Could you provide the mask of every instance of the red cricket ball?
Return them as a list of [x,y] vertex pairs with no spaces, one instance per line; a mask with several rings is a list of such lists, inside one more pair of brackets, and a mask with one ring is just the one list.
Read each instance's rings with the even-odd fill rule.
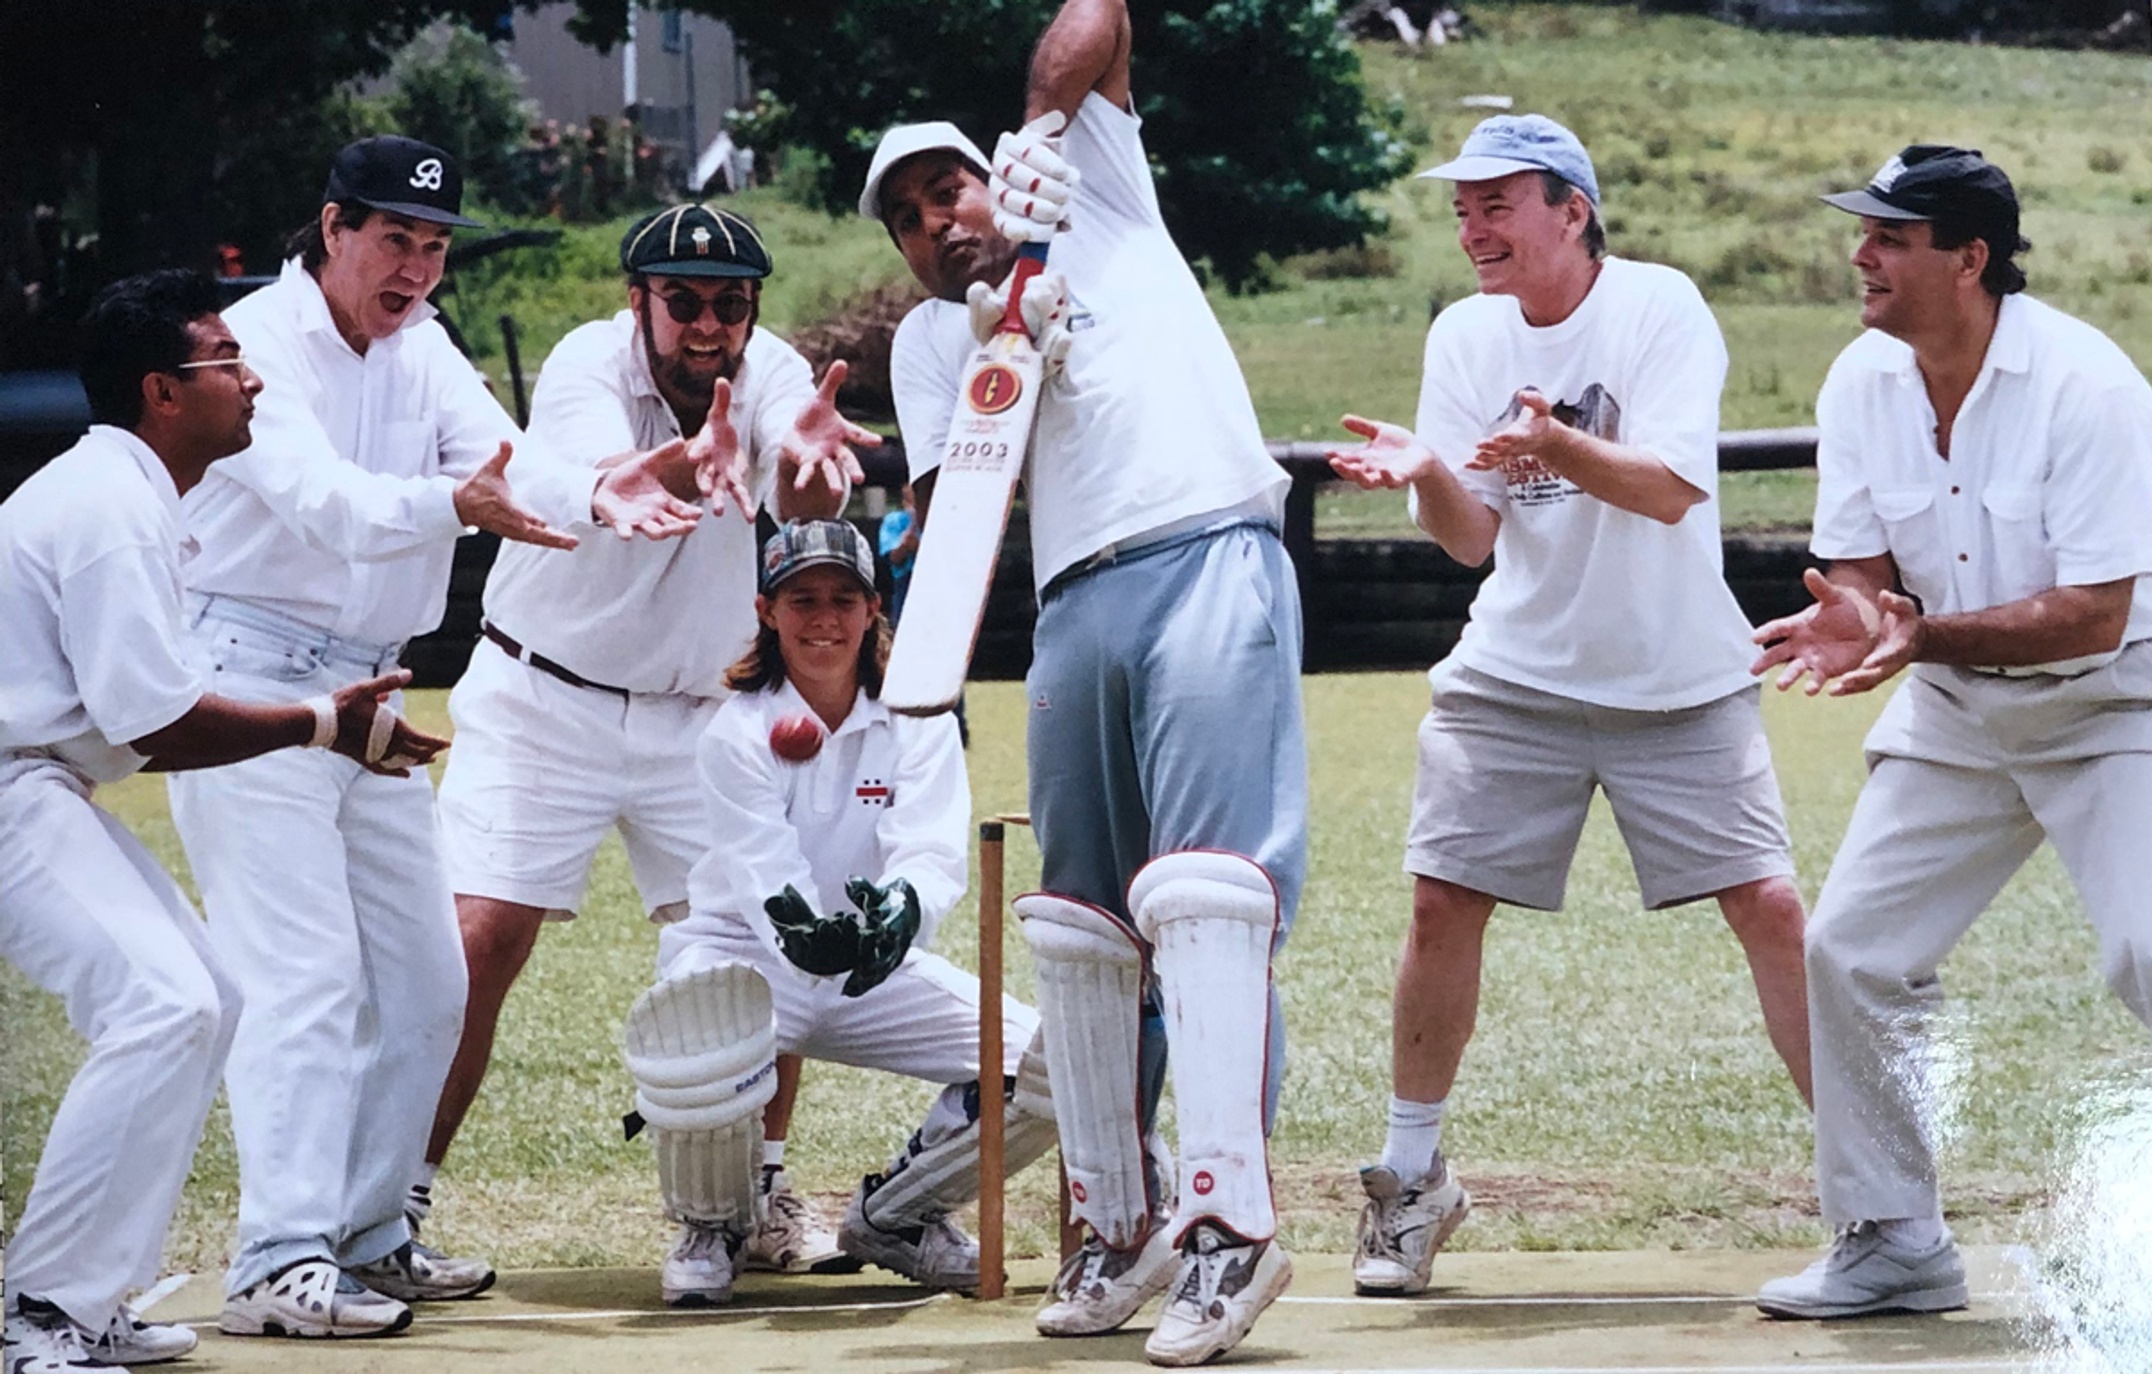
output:
[[795,715],[779,719],[771,726],[769,741],[771,752],[790,763],[804,763],[814,758],[819,752],[824,740],[824,732],[819,722],[811,715]]

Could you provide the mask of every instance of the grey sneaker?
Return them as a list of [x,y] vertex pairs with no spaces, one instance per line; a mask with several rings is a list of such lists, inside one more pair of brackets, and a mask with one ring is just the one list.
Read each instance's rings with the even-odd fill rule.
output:
[[782,1169],[769,1169],[763,1174],[764,1220],[749,1234],[739,1256],[739,1268],[744,1271],[829,1274],[858,1272],[861,1262],[842,1252],[836,1237],[806,1201],[790,1189],[788,1180]]
[[1759,1309],[1773,1317],[1795,1319],[1832,1319],[1895,1311],[1924,1313],[1957,1310],[1969,1305],[1969,1293],[1964,1267],[1954,1242],[1947,1234],[1939,1244],[1925,1252],[1914,1252],[1893,1244],[1873,1221],[1842,1227],[1829,1252],[1798,1275],[1766,1282],[1755,1300]]
[[1082,1247],[1063,1264],[1051,1287],[1051,1301],[1036,1314],[1036,1328],[1043,1336],[1068,1337],[1101,1334],[1116,1330],[1153,1297],[1164,1291],[1176,1272],[1179,1253],[1170,1238],[1169,1217],[1155,1216],[1142,1246],[1127,1250],[1110,1250],[1093,1231],[1088,1233]]
[[1427,1290],[1433,1258],[1471,1211],[1469,1194],[1450,1174],[1439,1152],[1428,1175],[1407,1186],[1392,1169],[1378,1165],[1362,1169],[1360,1179],[1367,1201],[1360,1218],[1353,1267],[1355,1291],[1361,1295],[1403,1296]]
[[145,1321],[133,1307],[123,1303],[104,1332],[92,1340],[84,1340],[84,1347],[91,1363],[106,1368],[146,1365],[174,1360],[189,1354],[200,1343],[197,1334],[186,1326]]
[[732,1300],[734,1284],[734,1252],[740,1242],[722,1227],[683,1221],[661,1269],[661,1290],[666,1305],[681,1308],[714,1306]]
[[351,1274],[371,1290],[402,1302],[449,1301],[475,1297],[491,1288],[497,1279],[494,1268],[482,1260],[450,1257],[414,1240],[376,1261],[350,1267]]
[[979,1246],[944,1214],[935,1215],[915,1225],[886,1230],[867,1219],[864,1209],[865,1198],[883,1181],[881,1175],[869,1175],[850,1201],[837,1240],[844,1253],[862,1262],[876,1264],[930,1288],[969,1291],[978,1288]]
[[97,1367],[87,1354],[83,1330],[58,1306],[32,1297],[23,1297],[7,1309],[0,1331],[0,1370],[7,1374],[79,1374]]
[[371,1290],[328,1260],[302,1260],[227,1298],[218,1327],[226,1335],[314,1338],[343,1338],[389,1336],[407,1328],[413,1316],[407,1304]]
[[1231,1350],[1249,1333],[1258,1315],[1286,1289],[1293,1273],[1290,1258],[1274,1240],[1253,1244],[1241,1242],[1206,1221],[1191,1228],[1184,1240],[1178,1273],[1166,1305],[1144,1349],[1151,1364],[1179,1367],[1203,1364]]

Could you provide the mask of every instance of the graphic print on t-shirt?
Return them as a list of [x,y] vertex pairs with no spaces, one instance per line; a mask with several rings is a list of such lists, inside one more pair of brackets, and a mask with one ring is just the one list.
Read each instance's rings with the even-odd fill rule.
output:
[[[1512,507],[1537,507],[1564,501],[1582,492],[1580,488],[1533,457],[1521,457],[1503,465],[1508,499]],[[1619,441],[1621,405],[1598,382],[1588,386],[1576,402],[1556,401],[1552,407],[1551,419],[1610,442]],[[1505,411],[1487,428],[1490,435],[1510,425],[1524,412],[1521,402],[1514,393]]]

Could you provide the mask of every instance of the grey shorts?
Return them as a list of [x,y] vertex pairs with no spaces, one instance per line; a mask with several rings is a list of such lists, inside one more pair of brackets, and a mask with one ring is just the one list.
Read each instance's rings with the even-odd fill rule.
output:
[[1604,789],[1632,860],[1644,906],[1653,909],[1679,905],[1752,881],[1794,873],[1783,807],[1761,718],[1759,688],[1752,687],[1695,707],[1665,712],[1607,708],[1509,683],[1454,664],[1444,671],[1419,732],[1419,762],[1404,865],[1407,872],[1453,883],[1522,907],[1555,911],[1562,905],[1570,867],[1595,787]]

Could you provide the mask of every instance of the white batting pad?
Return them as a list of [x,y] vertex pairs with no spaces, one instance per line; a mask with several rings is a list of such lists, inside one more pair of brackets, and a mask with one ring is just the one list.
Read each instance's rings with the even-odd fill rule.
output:
[[1276,890],[1261,867],[1242,855],[1199,850],[1159,857],[1139,872],[1129,892],[1139,929],[1151,944],[1164,998],[1181,1155],[1179,1205],[1173,1222],[1176,1238],[1197,1220],[1213,1220],[1247,1241],[1269,1240],[1276,1227],[1262,1118],[1269,1022],[1270,954],[1278,917]]
[[1073,898],[1035,892],[1013,902],[1034,958],[1045,1051],[1057,1101],[1063,1163],[1068,1175],[1072,1213],[1088,1224],[1110,1248],[1125,1249],[1142,1243],[1149,1214],[1140,1130],[1139,1050],[1144,952],[1133,932],[1106,912]]
[[763,1110],[776,1089],[774,1015],[769,987],[760,972],[745,964],[722,964],[661,981],[640,997],[629,1013],[623,1033],[624,1057],[637,1086],[636,1108],[650,1127],[667,1211],[677,1219],[727,1227],[743,1233],[754,1225]]
[[[981,1096],[967,1102],[965,1092],[947,1090],[892,1164],[883,1182],[864,1202],[867,1219],[878,1227],[893,1230],[917,1225],[972,1201],[979,1194],[979,1113],[1002,1086],[997,1076],[981,1079]],[[1036,1035],[1021,1059],[1014,1093],[1004,1108],[1004,1167],[1009,1177],[1039,1159],[1056,1141],[1053,1107],[1040,1040]]]

